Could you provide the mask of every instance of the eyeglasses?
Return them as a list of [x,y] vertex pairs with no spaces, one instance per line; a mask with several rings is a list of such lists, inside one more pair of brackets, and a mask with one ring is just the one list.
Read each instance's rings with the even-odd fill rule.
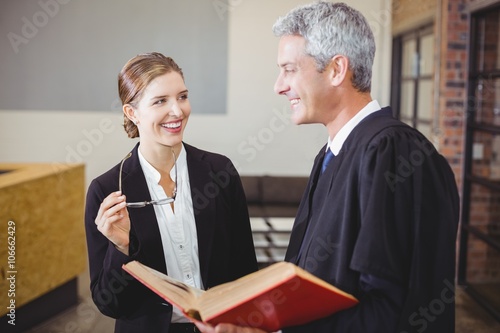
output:
[[[156,200],[137,202],[127,202],[125,206],[132,208],[140,208],[144,207],[148,205],[162,205],[171,203],[175,201],[177,190],[177,172],[176,157],[172,148],[172,153],[174,161],[175,173],[175,184],[172,197],[167,197],[162,199]],[[123,193],[122,190],[122,173],[123,165],[126,160],[132,156],[132,153],[128,153],[122,160],[120,165],[119,176],[119,191]]]

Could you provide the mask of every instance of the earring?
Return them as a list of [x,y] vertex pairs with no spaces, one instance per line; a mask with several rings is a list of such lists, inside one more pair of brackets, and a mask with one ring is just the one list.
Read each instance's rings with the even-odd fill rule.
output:
[[138,121],[137,120],[133,120],[134,125],[137,125],[138,123]]

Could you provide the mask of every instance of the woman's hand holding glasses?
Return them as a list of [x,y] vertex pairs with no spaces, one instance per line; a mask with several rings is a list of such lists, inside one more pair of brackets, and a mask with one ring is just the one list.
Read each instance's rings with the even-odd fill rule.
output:
[[130,221],[128,212],[126,206],[125,196],[119,191],[112,193],[104,199],[100,206],[95,222],[98,230],[114,244],[118,250],[127,255],[129,254],[129,243]]

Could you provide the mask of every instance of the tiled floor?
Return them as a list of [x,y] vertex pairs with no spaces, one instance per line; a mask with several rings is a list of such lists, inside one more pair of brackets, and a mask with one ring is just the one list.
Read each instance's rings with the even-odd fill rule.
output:
[[500,332],[500,322],[496,321],[493,317],[480,306],[462,289],[456,288],[456,328],[455,332],[460,333],[496,333]]
[[[106,333],[113,332],[114,324],[114,320],[101,315],[93,303],[85,290],[82,286],[82,295],[88,295],[82,297],[80,303],[76,306],[69,309],[63,313],[34,328],[27,331],[24,333],[61,333],[65,332],[90,333]],[[500,332],[500,323],[498,322],[477,304],[465,291],[457,287],[456,294],[456,333],[496,333]]]
[[90,298],[84,298],[78,305],[43,323],[25,332],[26,333],[61,333],[65,332],[92,333],[109,333],[114,331],[114,319],[102,315],[97,309]]

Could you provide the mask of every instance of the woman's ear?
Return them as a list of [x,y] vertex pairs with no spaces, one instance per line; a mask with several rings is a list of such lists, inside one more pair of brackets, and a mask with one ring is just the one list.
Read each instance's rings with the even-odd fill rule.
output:
[[123,104],[123,112],[126,117],[135,124],[137,125],[138,124],[138,120],[136,117],[135,111],[133,107],[129,104],[125,104],[124,106]]
[[330,71],[330,79],[333,86],[340,86],[345,80],[348,75],[349,63],[348,58],[342,55],[335,55],[332,59],[327,69]]

